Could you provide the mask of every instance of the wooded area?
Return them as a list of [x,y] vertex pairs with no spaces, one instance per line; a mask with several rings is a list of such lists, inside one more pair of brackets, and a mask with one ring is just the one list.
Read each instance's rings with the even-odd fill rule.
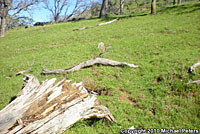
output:
[[[28,17],[23,14],[25,12],[30,13],[30,11],[34,9],[35,7],[38,11],[37,6],[41,4],[44,4],[43,8],[50,12],[51,20],[50,22],[39,22],[43,25],[45,24],[49,24],[67,21],[79,19],[89,18],[97,15],[98,13],[99,18],[105,17],[110,14],[123,14],[125,13],[124,8],[126,7],[130,11],[129,7],[134,4],[134,1],[128,0],[100,0],[88,2],[87,0],[76,0],[73,4],[68,0],[58,0],[60,1],[54,0],[53,1],[47,0],[40,0],[42,1],[34,0],[1,0],[0,3],[0,12],[1,24],[0,29],[1,37],[4,37],[6,28],[7,29],[22,26],[26,27],[32,23],[33,23],[31,16]],[[156,14],[156,4],[157,6],[156,0],[152,0],[151,3],[151,14]],[[143,7],[139,5],[143,5],[147,2],[144,1],[139,4],[138,1],[135,1],[137,7],[141,8]],[[173,5],[176,5],[176,0],[173,0]],[[178,4],[181,4],[182,0],[178,0]],[[170,2],[166,1],[166,5]],[[69,10],[69,8],[72,8],[72,9]],[[69,7],[73,5],[73,7]]]

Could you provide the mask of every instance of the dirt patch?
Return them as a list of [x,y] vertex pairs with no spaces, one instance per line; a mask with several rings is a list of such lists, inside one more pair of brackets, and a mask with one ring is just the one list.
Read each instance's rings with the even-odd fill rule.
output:
[[135,100],[129,96],[130,95],[126,92],[121,90],[119,90],[122,94],[122,95],[118,97],[120,101],[129,103],[132,107],[133,106],[137,105],[136,102],[136,100]]
[[154,83],[158,83],[164,80],[162,76],[157,77],[154,81]]
[[39,32],[45,32],[48,28],[49,27],[45,27],[41,29],[40,28]]
[[161,32],[161,33],[168,34],[176,34],[176,31],[170,30],[172,29],[164,28]]
[[156,114],[156,110],[157,109],[154,108],[150,109],[150,111],[151,115],[155,116]]
[[98,77],[98,76],[102,76],[102,73],[97,71],[95,67],[90,68],[92,69],[92,74]]
[[99,89],[96,91],[99,95],[107,96],[111,96],[112,95],[112,91],[108,90],[108,89],[104,87]]
[[84,77],[83,85],[87,90],[92,91],[96,91],[98,87],[96,84],[95,80],[87,77],[85,79]]
[[50,48],[58,47],[62,46],[62,45],[58,43],[54,43],[50,45]]
[[173,79],[175,80],[176,79],[180,79],[180,80],[184,78],[179,74],[173,74]]
[[88,91],[92,91],[98,93],[98,95],[107,96],[111,96],[112,95],[112,91],[109,90],[105,87],[98,87],[96,84],[94,79],[90,79],[86,78],[87,79],[83,82],[84,84],[83,85]]

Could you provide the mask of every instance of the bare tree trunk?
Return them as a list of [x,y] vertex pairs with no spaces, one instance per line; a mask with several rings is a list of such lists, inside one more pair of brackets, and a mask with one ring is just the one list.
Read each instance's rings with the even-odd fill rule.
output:
[[156,0],[152,0],[151,7],[151,14],[156,14]]
[[176,5],[176,0],[173,0],[173,5]]
[[181,4],[182,2],[182,0],[178,0],[178,4]]
[[54,20],[56,24],[58,21],[58,16],[54,16]]
[[106,5],[107,1],[108,0],[102,0],[102,4],[99,16],[99,18],[105,17],[106,15],[106,10],[107,6],[106,8],[107,3]]
[[0,37],[4,37],[5,33],[6,23],[6,17],[8,14],[8,1],[4,0],[4,1],[1,0],[0,3],[0,12],[1,20],[0,33]]
[[5,33],[6,23],[6,17],[1,17],[1,22],[0,33],[1,35],[0,36],[3,37],[4,37]]
[[120,14],[124,14],[123,13],[124,1],[125,0],[120,0]]

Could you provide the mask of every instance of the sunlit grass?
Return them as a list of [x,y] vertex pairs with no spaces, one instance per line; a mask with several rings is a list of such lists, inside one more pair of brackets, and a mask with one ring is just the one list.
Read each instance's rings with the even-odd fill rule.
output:
[[[49,79],[53,77],[70,79],[77,82],[82,81],[95,85],[99,90],[103,88],[111,92],[111,95],[104,95],[98,96],[99,102],[108,107],[116,119],[117,123],[109,124],[100,120],[88,120],[90,121],[81,120],[66,132],[68,134],[104,134],[119,133],[121,128],[128,128],[132,126],[136,128],[182,128],[199,129],[200,119],[200,87],[196,85],[187,85],[189,79],[195,80],[200,79],[200,69],[196,68],[197,75],[187,73],[187,68],[200,59],[200,9],[200,2],[190,3],[179,6],[165,8],[160,10],[157,15],[153,16],[145,12],[141,14],[135,15],[113,16],[116,17],[121,17],[120,21],[100,27],[96,27],[80,31],[72,31],[72,29],[84,26],[92,26],[108,20],[95,19],[66,23],[62,23],[40,27],[34,27],[27,29],[19,29],[8,31],[5,38],[0,39],[0,109],[2,109],[9,103],[10,99],[18,93],[23,85],[22,76],[16,77],[15,74],[19,71],[26,69],[32,69],[35,76],[42,80]],[[67,75],[45,76],[40,75],[42,69],[55,69],[66,68],[90,59],[98,55],[99,51],[96,45],[100,42],[104,42],[107,47],[110,43],[112,46],[103,57],[140,65],[138,69],[101,66],[95,66],[78,71]],[[124,91],[129,95],[129,99],[134,102],[134,105],[119,99],[122,96]]]

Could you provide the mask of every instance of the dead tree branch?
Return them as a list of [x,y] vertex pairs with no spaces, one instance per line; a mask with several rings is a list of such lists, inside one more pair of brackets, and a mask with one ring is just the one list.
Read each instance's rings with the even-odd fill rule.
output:
[[186,84],[194,84],[199,85],[200,84],[200,80],[195,80],[197,81],[188,80],[190,81]]
[[75,66],[71,67],[67,69],[59,69],[51,71],[49,70],[44,70],[43,69],[42,74],[46,75],[53,74],[60,74],[67,73],[67,74],[78,70],[82,68],[88,67],[98,64],[104,65],[115,66],[127,66],[132,68],[136,68],[139,66],[137,65],[131,64],[124,62],[120,62],[108,59],[102,58],[93,58],[93,59],[83,62]]
[[115,119],[107,108],[98,104],[96,95],[88,93],[88,92],[82,85],[82,83],[72,83],[68,80],[63,80],[54,85],[56,78],[44,81],[40,83],[37,78],[31,75],[25,75],[24,80],[24,86],[19,96],[8,105],[4,109],[0,111],[0,134],[37,134],[53,134],[60,133],[70,127],[75,123],[81,119],[96,118],[105,118],[109,121],[113,122]]

